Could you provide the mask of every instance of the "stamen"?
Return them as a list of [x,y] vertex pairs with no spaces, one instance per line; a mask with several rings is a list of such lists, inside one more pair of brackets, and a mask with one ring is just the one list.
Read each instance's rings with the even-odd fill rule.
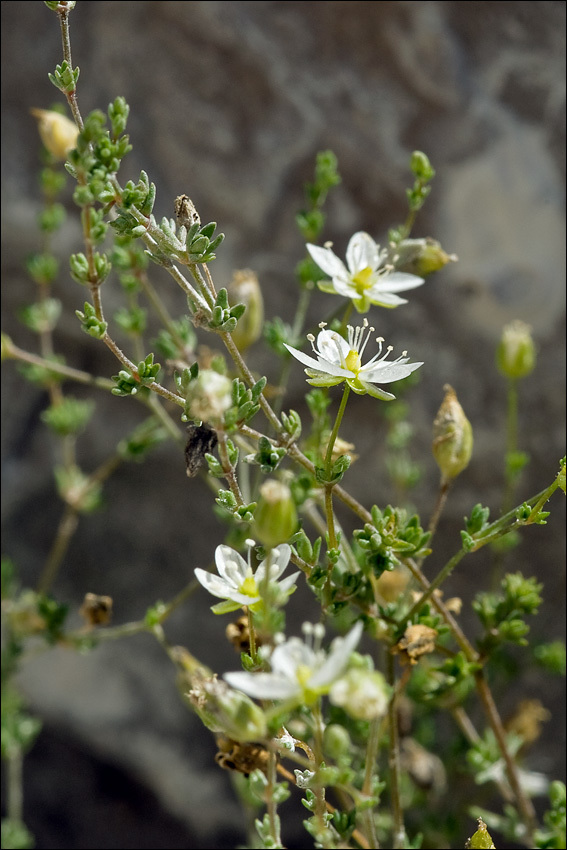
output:
[[368,332],[366,338],[362,343],[359,349],[359,354],[362,355],[366,346],[371,335],[375,330],[376,329],[372,327],[368,327],[368,323],[366,319],[365,320],[366,324],[365,325],[365,329],[368,328]]
[[327,323],[323,321],[319,323],[318,326],[320,329],[324,329],[327,325]]
[[307,333],[307,339],[311,342],[313,343],[315,341],[315,337],[313,334],[309,333],[308,335]]
[[318,623],[313,626],[313,634],[314,638],[313,645],[313,650],[317,653],[319,653],[321,649],[321,645],[323,638],[325,634],[325,629],[324,624]]
[[324,247],[328,249],[331,249],[333,245],[333,242],[329,240],[330,241],[328,241],[324,243]]
[[[342,368],[345,368],[345,364],[343,358],[341,349],[338,340],[343,338],[338,334],[333,332],[332,338],[337,350],[338,355],[338,359],[340,363]],[[350,345],[350,340],[349,343]]]

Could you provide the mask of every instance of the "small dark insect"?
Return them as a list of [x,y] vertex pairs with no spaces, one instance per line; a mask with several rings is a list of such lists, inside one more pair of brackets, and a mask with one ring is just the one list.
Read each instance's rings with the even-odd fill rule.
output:
[[185,449],[185,457],[187,469],[187,476],[192,477],[196,476],[204,460],[206,454],[213,451],[218,441],[217,435],[214,429],[204,423],[198,426],[193,424],[187,427],[188,437]]

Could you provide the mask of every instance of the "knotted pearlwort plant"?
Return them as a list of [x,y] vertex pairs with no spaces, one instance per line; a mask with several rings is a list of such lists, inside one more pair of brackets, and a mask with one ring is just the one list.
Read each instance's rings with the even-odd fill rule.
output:
[[[558,487],[565,492],[565,462],[540,492],[515,505],[521,470],[530,459],[518,449],[518,384],[535,366],[535,348],[526,325],[506,329],[498,349],[498,366],[509,382],[505,487],[501,516],[491,521],[488,508],[472,504],[461,533],[461,545],[431,580],[425,573],[447,497],[473,457],[473,430],[454,389],[448,385],[433,428],[433,455],[441,474],[427,526],[408,507],[418,472],[404,397],[426,364],[386,346],[365,315],[357,327],[347,324],[351,313],[405,305],[400,293],[422,286],[427,275],[456,259],[430,238],[409,238],[435,173],[425,153],[412,154],[407,220],[391,229],[384,249],[362,230],[349,238],[345,265],[323,239],[325,198],[341,182],[333,152],[320,152],[297,222],[307,248],[297,268],[297,314],[265,322],[260,283],[252,270],[236,270],[230,287],[217,289],[210,268],[223,241],[214,221],[203,225],[191,199],[182,192],[160,220],[153,213],[157,192],[146,172],[122,185],[119,168],[132,146],[125,132],[129,109],[122,97],[82,118],[78,96],[78,70],[71,62],[69,18],[75,2],[46,2],[60,21],[65,57],[49,78],[66,99],[72,117],[33,107],[48,160],[41,177],[43,249],[27,265],[39,299],[22,312],[23,323],[38,337],[38,352],[26,351],[3,334],[2,359],[15,361],[50,397],[42,418],[61,446],[53,478],[63,505],[61,521],[35,588],[18,586],[15,564],[3,560],[3,755],[7,768],[6,816],[2,825],[2,847],[30,847],[34,841],[23,822],[22,759],[41,723],[27,714],[14,677],[38,642],[93,652],[97,644],[146,631],[159,642],[185,704],[218,742],[217,765],[230,771],[244,812],[255,806],[258,814],[246,846],[276,848],[298,839],[294,813],[278,806],[292,794],[303,803],[304,846],[347,848],[466,846],[493,847],[489,828],[504,841],[528,847],[564,847],[565,785],[532,773],[524,755],[547,711],[539,699],[521,703],[505,726],[489,683],[503,678],[510,647],[524,647],[524,665],[533,660],[554,673],[564,670],[564,644],[554,640],[530,649],[527,619],[537,613],[543,587],[536,579],[505,572],[507,548],[518,544],[524,526],[546,524],[545,505]],[[224,518],[223,538],[210,547],[210,563],[195,563],[188,534],[187,584],[171,601],[157,602],[135,622],[109,625],[113,599],[85,586],[84,628],[73,629],[52,590],[81,517],[101,508],[103,484],[127,462],[136,461],[167,440],[183,465],[184,440],[190,506],[197,475],[212,489],[212,508]],[[84,248],[69,259],[72,278],[83,288],[76,316],[92,345],[105,345],[118,361],[115,376],[97,377],[65,363],[56,355],[60,312],[52,236],[63,224],[65,174],[74,181],[73,199],[80,211]],[[80,468],[77,448],[94,406],[67,393],[67,381],[112,395],[118,416],[127,396],[144,417],[101,466],[90,472]],[[387,467],[398,504],[364,506],[354,495],[356,425],[345,413],[352,389],[383,431]],[[240,654],[240,669],[218,674],[201,662],[202,643],[187,617],[186,646],[171,646],[167,618],[199,590],[192,604],[207,605],[202,588],[217,599],[214,614],[237,614],[224,633]],[[451,574],[485,545],[494,552],[494,572],[471,601],[449,596]],[[262,326],[281,377],[254,376],[243,355],[258,339]],[[150,261],[165,270],[185,301],[180,315],[172,319],[150,272]],[[296,375],[296,359],[304,368],[311,390],[301,411],[286,408],[286,383]],[[304,624],[304,640],[294,635],[293,602],[300,595],[317,606],[316,624]],[[472,641],[460,621],[465,604],[477,615],[480,633]],[[111,316],[106,290],[118,283],[124,305]],[[150,562],[139,576],[156,581],[156,598],[161,598],[160,571]],[[536,793],[550,798],[540,823],[531,797]],[[305,326],[310,308],[321,312],[317,336]],[[344,385],[333,423],[329,413],[337,385]],[[148,326],[157,316],[160,327],[148,351]],[[313,354],[300,350],[306,330]]]

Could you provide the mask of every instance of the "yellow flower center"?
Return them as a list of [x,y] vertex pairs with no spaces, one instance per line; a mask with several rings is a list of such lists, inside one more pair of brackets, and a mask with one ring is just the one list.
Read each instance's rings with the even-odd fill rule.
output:
[[307,665],[299,665],[296,671],[296,676],[298,681],[302,688],[304,688],[311,676],[313,672],[311,668]]
[[243,594],[252,598],[258,596],[258,588],[254,577],[252,574],[248,574],[242,583],[239,588],[239,592]]
[[351,349],[346,357],[345,362],[346,368],[353,372],[357,376],[361,368],[361,360],[358,351]]
[[369,266],[357,272],[352,278],[352,281],[355,285],[358,293],[362,295],[372,284],[373,271]]

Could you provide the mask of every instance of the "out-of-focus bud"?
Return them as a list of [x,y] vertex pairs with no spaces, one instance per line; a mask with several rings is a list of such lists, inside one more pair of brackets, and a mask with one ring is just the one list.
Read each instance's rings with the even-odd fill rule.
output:
[[216,733],[221,733],[234,741],[242,742],[263,740],[267,734],[267,723],[263,712],[260,707],[244,694],[231,688],[197,660],[183,647],[173,647],[169,653],[178,670],[177,685],[183,697],[198,715],[207,728]]
[[396,244],[388,259],[397,271],[414,274],[421,277],[425,277],[434,272],[439,270],[449,263],[458,261],[458,257],[454,254],[448,255],[438,241],[431,238],[421,238],[419,239],[406,239]]
[[352,744],[349,733],[345,727],[335,723],[326,725],[324,732],[323,742],[325,753],[329,755],[335,762],[342,756],[347,755],[351,752]]
[[197,378],[190,383],[187,395],[190,413],[193,418],[203,420],[214,427],[222,424],[224,412],[232,405],[232,382],[228,377],[210,369],[204,369],[199,371]]
[[[340,438],[341,437],[336,437],[333,447],[331,458],[333,463],[342,455],[347,455],[351,458],[351,463],[358,459],[359,455],[354,452],[355,445]],[[323,456],[327,455],[326,454],[328,443],[323,450]]]
[[503,327],[502,336],[496,351],[496,363],[499,370],[507,377],[514,379],[523,378],[530,374],[535,367],[536,355],[535,346],[531,334],[531,327],[518,319]]
[[1,335],[1,344],[0,348],[1,356],[1,360],[3,361],[12,357],[13,355],[13,346],[11,338],[7,334],[3,333]]
[[264,312],[263,299],[258,279],[255,273],[248,269],[235,271],[231,282],[228,288],[231,303],[243,303],[246,307],[246,311],[238,321],[236,328],[232,333],[232,337],[239,350],[244,351],[261,336],[264,319]]
[[391,690],[382,674],[377,671],[353,667],[343,676],[333,683],[329,693],[330,702],[342,708],[352,717],[366,721],[385,716],[391,694]]
[[449,481],[459,475],[468,465],[472,454],[473,442],[473,436],[472,427],[463,410],[452,387],[448,384],[444,386],[445,397],[434,421],[432,451],[445,481]]
[[58,160],[66,160],[70,150],[76,147],[79,130],[73,121],[56,111],[33,108],[29,111],[38,121],[38,128],[41,139],[46,149]]
[[271,549],[288,540],[297,529],[297,512],[290,490],[286,484],[275,479],[268,479],[260,488],[260,498],[254,516],[253,534],[264,546]]

